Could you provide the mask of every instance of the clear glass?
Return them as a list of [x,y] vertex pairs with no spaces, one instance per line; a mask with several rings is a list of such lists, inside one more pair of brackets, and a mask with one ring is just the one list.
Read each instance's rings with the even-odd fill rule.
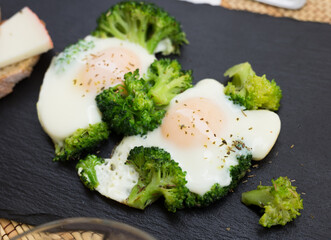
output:
[[152,236],[140,230],[129,225],[113,221],[94,218],[69,218],[44,224],[34,228],[33,229],[15,237],[10,240],[27,240],[31,239],[38,240],[73,240],[77,239],[82,240],[152,240],[156,240]]

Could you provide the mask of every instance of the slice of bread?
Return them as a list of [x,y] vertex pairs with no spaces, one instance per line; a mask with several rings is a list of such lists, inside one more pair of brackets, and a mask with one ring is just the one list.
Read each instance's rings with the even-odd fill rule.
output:
[[12,64],[2,68],[0,68],[0,98],[1,98],[12,92],[14,87],[18,82],[27,77],[29,77],[32,72],[34,65],[38,62],[40,55],[38,55],[21,61],[17,63]]
[[3,31],[0,40],[0,49],[2,53],[0,56],[1,63],[0,72],[0,98],[1,98],[12,92],[15,85],[24,78],[29,77],[32,72],[33,68],[38,61],[41,53],[45,52],[53,48],[53,44],[45,26],[45,23],[33,12],[28,7],[24,7],[23,9],[10,18],[1,22],[1,8],[0,11],[0,32]]

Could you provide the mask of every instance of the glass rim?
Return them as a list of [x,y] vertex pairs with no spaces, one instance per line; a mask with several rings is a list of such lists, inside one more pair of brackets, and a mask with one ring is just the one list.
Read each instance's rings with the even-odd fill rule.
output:
[[[59,228],[64,225],[85,224],[94,224],[99,226],[110,227],[116,228],[116,229],[125,231],[138,236],[144,239],[149,240],[157,240],[153,236],[140,229],[129,225],[125,223],[119,222],[114,220],[97,218],[87,217],[75,217],[73,218],[66,218],[53,221],[49,222],[36,226],[29,230],[9,239],[12,240],[18,240],[27,236],[27,235],[36,233],[49,230],[53,228]],[[70,229],[63,228],[63,231],[67,231]],[[80,230],[75,230],[78,231]]]

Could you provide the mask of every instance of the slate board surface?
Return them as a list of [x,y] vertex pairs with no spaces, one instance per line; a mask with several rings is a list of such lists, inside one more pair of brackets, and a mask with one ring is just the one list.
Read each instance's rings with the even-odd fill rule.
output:
[[[2,16],[4,20],[26,5],[30,6],[45,22],[55,45],[54,50],[42,56],[32,75],[15,87],[14,93],[0,100],[0,217],[11,219],[31,224],[39,224],[60,218],[84,216],[111,219],[130,224],[146,231],[159,239],[328,239],[331,233],[330,188],[331,177],[330,170],[330,140],[331,36],[331,25],[298,22],[290,19],[280,19],[243,12],[230,11],[217,7],[174,1],[154,1],[181,21],[191,45],[183,47],[179,60],[185,69],[193,69],[195,81],[208,77],[215,78],[224,83],[227,81],[222,75],[227,68],[240,62],[249,61],[259,75],[266,73],[269,79],[274,78],[283,90],[283,99],[279,113],[282,123],[281,133],[275,147],[264,161],[259,163],[259,168],[251,171],[255,176],[239,186],[225,198],[206,208],[183,210],[173,214],[166,211],[160,202],[142,211],[132,209],[105,198],[95,192],[91,192],[82,185],[76,174],[73,163],[64,164],[52,162],[53,148],[51,141],[40,127],[35,107],[44,74],[54,54],[88,34],[95,28],[97,17],[116,1],[61,0],[43,1],[1,0]],[[244,206],[240,201],[241,193],[255,188],[259,183],[268,184],[272,177],[287,176],[294,180],[299,193],[304,192],[304,209],[301,216],[295,221],[283,227],[276,227],[265,229],[258,225],[259,213],[255,210]],[[109,156],[112,148],[120,139],[116,137],[102,149],[102,156]]]

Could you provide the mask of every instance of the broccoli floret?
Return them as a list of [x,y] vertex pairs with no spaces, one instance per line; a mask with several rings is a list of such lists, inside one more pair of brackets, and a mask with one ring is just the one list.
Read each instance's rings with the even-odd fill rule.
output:
[[133,73],[129,72],[123,77],[125,78],[124,85],[118,85],[105,90],[96,97],[97,106],[102,113],[102,119],[108,124],[109,128],[119,134],[130,135],[143,135],[159,126],[165,114],[165,109],[158,109],[152,99],[148,95],[148,87],[144,79],[140,78],[138,69]]
[[174,96],[192,86],[192,80],[191,71],[183,71],[177,60],[164,59],[162,60],[157,60],[149,67],[147,76],[141,79],[138,68],[134,73],[125,73],[123,85],[118,85],[105,90],[96,97],[97,104],[103,116],[103,120],[107,123],[110,129],[119,134],[123,134],[127,136],[134,135],[143,135],[156,128],[160,125],[165,114],[165,108]]
[[192,70],[184,71],[181,68],[181,66],[177,60],[162,59],[154,61],[149,68],[147,73],[146,80],[151,87],[148,94],[154,101],[158,106],[163,106],[168,105],[173,97],[191,87],[192,87]]
[[276,180],[272,180],[272,186],[265,186],[259,185],[256,190],[249,191],[242,194],[242,202],[247,206],[251,205],[255,205],[264,208],[264,213],[259,222],[262,226],[271,228],[269,227],[276,225],[285,225],[286,223],[291,221],[300,215],[299,210],[303,208],[303,201],[300,196],[296,191],[296,187],[292,186],[290,180],[286,177],[280,177]]
[[93,151],[105,140],[108,139],[109,135],[107,124],[102,122],[91,125],[85,129],[80,129],[76,130],[73,134],[65,139],[63,144],[55,144],[55,153],[56,155],[53,160],[56,161],[77,160],[84,156],[84,155]]
[[257,109],[266,109],[274,111],[277,111],[280,105],[280,101],[282,97],[282,93],[280,88],[273,79],[272,81],[267,80],[266,76],[264,75],[261,77],[257,76],[248,62],[236,65],[227,70],[224,75],[232,78],[232,81],[228,83],[224,90],[225,94],[230,96],[231,100],[243,106],[248,110]]
[[98,157],[94,155],[89,155],[84,159],[80,160],[76,166],[77,170],[81,180],[84,184],[87,187],[91,190],[94,190],[99,184],[96,174],[96,172],[95,167],[104,163],[104,159]]
[[169,211],[173,212],[184,207],[184,200],[189,190],[185,186],[187,182],[185,178],[186,173],[182,171],[177,162],[171,159],[171,157],[169,153],[157,147],[135,147],[130,152],[126,164],[132,165],[138,173],[139,175],[138,183],[134,186],[126,202],[127,205],[139,209],[143,209],[154,202],[160,197],[163,196],[165,200],[165,206]]
[[237,157],[238,161],[238,165],[232,166],[230,168],[230,175],[232,179],[230,185],[226,186],[221,186],[217,183],[213,185],[211,189],[206,193],[204,195],[200,195],[195,193],[189,192],[189,193],[185,202],[186,207],[202,207],[207,206],[225,196],[231,190],[235,188],[238,184],[240,179],[245,175],[246,171],[250,168],[252,156],[250,152],[246,155],[238,155]]
[[147,49],[149,53],[153,54],[161,41],[167,46],[162,49],[162,54],[167,55],[173,53],[179,54],[181,45],[188,43],[185,33],[183,32],[179,23],[165,11],[154,4],[135,1],[125,1],[117,4],[112,7],[106,12],[101,15],[98,20],[98,24],[96,29],[92,34],[97,37],[115,37],[121,39],[127,39],[142,46]]

